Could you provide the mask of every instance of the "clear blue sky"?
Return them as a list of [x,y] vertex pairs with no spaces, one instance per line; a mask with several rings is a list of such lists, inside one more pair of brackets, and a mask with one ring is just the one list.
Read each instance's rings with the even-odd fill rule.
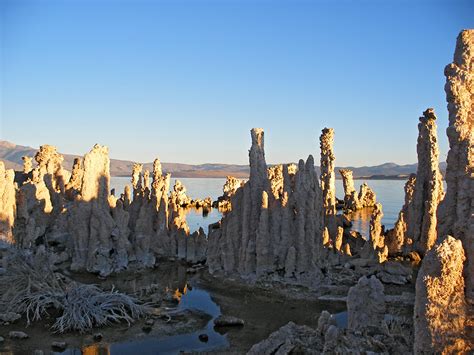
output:
[[48,1],[0,0],[1,46],[1,139],[36,147],[44,143],[56,145],[61,152],[85,154],[96,142],[110,146],[111,157],[149,162],[156,156],[167,162],[203,163],[208,162],[247,163],[251,127],[264,127],[267,162],[292,162],[312,154],[319,160],[319,134],[323,127],[334,127],[337,165],[371,165],[385,162],[412,163],[416,161],[417,120],[426,107],[434,107],[438,115],[441,160],[445,160],[448,148],[446,136],[447,116],[444,88],[444,66],[452,60],[456,36],[461,29],[474,27],[474,1],[387,1],[132,1],[92,0]]

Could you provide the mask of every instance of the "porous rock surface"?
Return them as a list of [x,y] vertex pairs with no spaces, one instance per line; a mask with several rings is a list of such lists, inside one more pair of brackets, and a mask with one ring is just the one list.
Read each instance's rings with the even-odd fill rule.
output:
[[445,88],[449,114],[449,124],[447,131],[450,147],[447,160],[446,179],[447,188],[446,195],[438,209],[438,236],[435,246],[428,252],[423,261],[418,276],[414,319],[415,341],[414,349],[415,353],[431,352],[436,353],[469,353],[474,347],[474,310],[474,189],[474,157],[473,153],[474,91],[474,30],[464,30],[458,36],[453,62],[445,68],[446,82]]
[[6,170],[3,162],[0,160],[0,239],[10,242],[13,242],[13,228],[16,215],[16,189],[14,180],[15,174],[13,170]]
[[238,189],[242,184],[241,180],[231,176],[227,176],[225,184],[223,186],[223,195],[219,197],[215,202],[213,207],[217,208],[224,213],[230,211],[232,208],[231,200],[232,196],[236,193]]
[[21,185],[17,188],[14,171],[5,171],[3,162],[0,162],[0,194],[1,234],[3,239],[36,252],[39,246],[44,245],[51,253],[55,265],[67,263],[72,271],[88,271],[105,276],[128,268],[131,262],[135,267],[149,267],[154,265],[158,256],[178,257],[193,263],[205,261],[208,240],[203,230],[189,234],[182,205],[186,203],[185,187],[178,182],[169,197],[170,174],[163,175],[159,159],[155,160],[152,175],[147,171],[142,172],[142,164],[135,164],[132,173],[132,192],[128,185],[118,199],[110,191],[110,161],[107,147],[96,145],[82,158],[75,159],[71,174],[62,167],[63,158],[53,146],[43,145],[35,156],[37,167],[30,166],[31,159],[24,159],[25,167],[19,179]]
[[365,276],[360,278],[357,284],[349,289],[347,300],[348,322],[348,328],[352,330],[358,330],[362,331],[366,329],[382,327],[381,326],[386,311],[385,304],[384,286],[375,276],[367,277]]
[[414,312],[415,332],[415,340],[414,349],[415,353],[422,353],[429,349],[437,353],[451,353],[461,351],[467,347],[463,338],[466,327],[466,303],[464,293],[464,279],[462,273],[465,256],[461,241],[449,236],[428,252],[424,259],[416,281],[416,300]]
[[339,171],[343,181],[344,195],[344,209],[354,211],[367,207],[373,207],[376,202],[376,195],[372,189],[365,183],[361,184],[359,194],[354,188],[353,173],[350,169],[341,169]]
[[471,299],[474,298],[474,30],[470,29],[461,32],[458,37],[453,62],[445,67],[446,83],[445,87],[449,119],[449,124],[447,131],[450,148],[447,159],[446,178],[447,189],[445,197],[439,209],[439,220],[438,235],[441,237],[449,235],[461,240],[467,257],[464,273],[466,278],[466,289]]
[[209,272],[213,273],[221,271],[227,273],[235,272],[244,275],[263,276],[281,270],[289,277],[314,268],[322,235],[321,194],[318,179],[315,172],[313,156],[309,156],[306,162],[301,159],[296,170],[293,165],[278,165],[267,169],[264,151],[264,133],[262,129],[251,129],[252,146],[249,152],[250,168],[250,179],[239,188],[231,198],[232,210],[226,214],[221,221],[210,227],[208,257]]
[[419,131],[417,147],[418,163],[416,175],[410,177],[405,187],[405,202],[393,230],[387,232],[387,243],[391,255],[402,251],[406,254],[414,250],[423,256],[434,244],[437,237],[437,208],[444,196],[441,173],[439,167],[439,152],[437,135],[436,116],[433,109],[428,108],[419,119],[418,129]]

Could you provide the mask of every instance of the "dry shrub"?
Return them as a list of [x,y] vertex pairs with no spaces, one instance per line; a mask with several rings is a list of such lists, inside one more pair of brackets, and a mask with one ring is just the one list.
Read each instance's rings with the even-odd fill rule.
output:
[[48,310],[55,309],[62,313],[56,320],[52,328],[55,332],[62,333],[73,330],[83,332],[96,326],[102,326],[123,321],[130,323],[148,313],[148,307],[139,303],[134,297],[121,293],[116,290],[104,291],[97,286],[78,283],[68,280],[62,275],[52,271],[47,254],[33,256],[32,254],[21,250],[11,248],[8,252],[8,265],[5,273],[0,276],[0,311],[5,312],[13,312],[26,315],[27,324],[49,315]]

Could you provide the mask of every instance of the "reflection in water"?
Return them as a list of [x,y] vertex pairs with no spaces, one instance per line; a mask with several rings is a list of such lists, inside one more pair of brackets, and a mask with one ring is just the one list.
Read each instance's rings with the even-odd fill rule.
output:
[[190,229],[191,233],[198,230],[201,226],[207,235],[208,231],[208,225],[218,221],[222,218],[222,214],[217,208],[212,208],[207,214],[203,213],[202,208],[198,209],[191,208],[186,210],[186,220]]
[[175,291],[173,297],[173,299],[177,300],[179,304],[181,302],[183,295],[186,295],[188,288],[187,284],[185,284],[185,285],[182,289],[178,288]]
[[110,355],[110,345],[108,344],[99,343],[97,344],[93,344],[82,348],[81,353],[82,351],[82,355]]
[[[357,189],[362,183],[366,182],[375,193],[378,202],[382,204],[384,215],[382,219],[382,224],[384,224],[386,229],[393,228],[394,225],[398,217],[398,214],[404,202],[404,190],[405,180],[358,180],[358,179],[353,182]],[[339,198],[343,198],[343,193],[342,180],[336,180],[336,191]],[[368,233],[366,234],[361,232],[365,237]],[[370,220],[370,214],[369,216],[369,222]],[[368,231],[368,226],[366,230]]]
[[371,215],[374,208],[364,208],[355,212],[351,212],[348,216],[352,222],[352,227],[351,229],[356,231],[360,233],[366,240],[370,239],[370,225]]
[[[197,352],[210,351],[214,349],[220,349],[227,348],[229,345],[226,335],[221,335],[215,331],[213,322],[215,318],[221,314],[220,308],[212,299],[207,291],[197,288],[189,289],[186,284],[184,287],[175,291],[175,295],[180,295],[178,309],[181,310],[194,309],[208,314],[213,318],[207,323],[206,327],[195,332],[159,338],[154,338],[142,339],[128,342],[116,343],[111,346],[111,354],[138,354],[142,355],[153,354],[177,354],[181,352]],[[204,343],[198,337],[202,334],[208,335],[208,341]]]

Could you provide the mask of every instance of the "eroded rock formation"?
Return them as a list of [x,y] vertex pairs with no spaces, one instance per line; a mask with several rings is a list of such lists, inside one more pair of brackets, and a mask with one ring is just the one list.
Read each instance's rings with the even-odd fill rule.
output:
[[299,281],[312,273],[316,275],[314,281],[321,277],[321,268],[344,264],[351,256],[366,258],[368,263],[376,263],[386,261],[387,249],[384,243],[383,229],[380,223],[382,215],[380,206],[376,211],[377,230],[373,232],[373,241],[367,242],[356,233],[350,233],[351,222],[344,216],[336,214],[336,205],[334,179],[333,129],[325,129],[320,137],[321,147],[321,187],[315,173],[313,156],[309,156],[306,162],[300,160],[298,164],[278,165],[266,168],[265,157],[263,149],[263,131],[255,128],[252,132],[252,145],[249,156],[251,173],[248,181],[237,189],[231,200],[232,211],[226,213],[221,221],[210,227],[209,236],[208,263],[210,272],[238,273],[242,276],[261,277],[278,274],[287,278],[295,278]]
[[321,174],[320,176],[323,205],[326,217],[335,215],[336,211],[335,177],[334,169],[335,161],[335,156],[333,151],[334,135],[334,130],[331,128],[324,128],[320,137],[321,158],[320,163]]
[[344,209],[347,210],[355,211],[365,207],[373,207],[376,202],[376,196],[372,189],[365,183],[361,184],[359,193],[357,193],[354,187],[353,176],[353,172],[347,168],[339,170],[343,181],[344,195]]
[[24,156],[22,157],[23,163],[23,173],[26,174],[30,173],[32,171],[33,167],[33,158],[28,156]]
[[450,235],[461,240],[467,257],[464,273],[466,278],[466,289],[470,298],[474,300],[474,147],[474,36],[474,29],[462,31],[458,37],[453,62],[445,67],[446,84],[445,88],[449,114],[449,124],[447,131],[450,148],[447,159],[446,179],[447,189],[445,198],[440,206],[438,234],[441,237]]
[[186,191],[187,193],[186,187],[182,184],[180,180],[176,180],[171,194],[171,198],[174,200],[174,204],[177,206],[185,208],[186,207],[191,204],[191,199],[187,196]]
[[395,224],[393,229],[387,231],[387,236],[386,241],[389,252],[391,255],[399,253],[403,251],[405,244],[407,244],[407,249],[411,249],[411,239],[406,238],[407,228],[407,218],[409,207],[412,203],[415,183],[416,181],[416,174],[411,174],[404,186],[405,197],[404,204],[400,212],[397,220]]
[[474,30],[464,30],[458,37],[453,62],[445,68],[446,82],[445,89],[447,98],[449,115],[449,124],[447,131],[450,147],[448,154],[446,174],[447,191],[444,199],[438,209],[438,238],[435,245],[424,258],[417,280],[417,285],[414,322],[415,332],[415,353],[427,352],[442,353],[460,353],[469,352],[474,347],[473,342],[472,325],[474,302],[474,180],[473,129],[474,115]]
[[217,201],[214,202],[213,207],[217,208],[223,212],[227,212],[232,209],[231,200],[232,196],[236,193],[237,189],[243,184],[241,180],[231,176],[227,176],[226,181],[223,187],[223,195],[219,197]]
[[210,227],[208,258],[209,271],[213,272],[238,273],[245,275],[265,276],[281,269],[287,277],[295,277],[301,273],[313,269],[317,258],[318,246],[322,244],[322,212],[321,194],[317,177],[314,168],[314,159],[310,155],[306,162],[300,160],[297,171],[293,166],[280,165],[267,169],[265,159],[263,133],[262,129],[251,129],[252,145],[249,153],[250,165],[250,179],[239,188],[231,199],[232,209],[219,223]]
[[69,180],[69,174],[62,166],[62,162],[64,159],[62,155],[58,153],[56,147],[49,145],[42,145],[37,153],[36,152],[35,159],[38,164],[37,168],[38,174],[41,179],[45,177],[46,184],[47,184],[49,189],[58,192],[64,193],[66,181]]
[[13,170],[6,170],[3,162],[0,160],[0,239],[10,243],[14,243],[13,228],[16,216],[16,191],[14,179],[15,179],[15,174]]
[[464,250],[461,241],[449,236],[441,243],[436,246],[426,254],[419,271],[416,283],[416,300],[414,312],[415,332],[415,340],[414,349],[415,353],[423,353],[427,351],[444,354],[461,352],[467,348],[464,338],[466,327],[466,303],[464,293],[464,279],[462,274],[465,258]]
[[348,322],[348,329],[362,331],[369,329],[376,329],[381,327],[384,317],[386,311],[385,306],[385,298],[383,285],[375,276],[367,277],[365,276],[360,278],[357,284],[349,289],[347,300]]
[[69,199],[73,200],[76,195],[80,193],[82,185],[82,181],[84,172],[82,166],[82,158],[75,158],[74,161],[71,174],[69,181],[66,185],[66,192]]
[[[34,245],[39,237],[44,237],[47,231],[52,225],[54,221],[61,213],[64,207],[65,180],[69,179],[69,174],[62,166],[63,157],[57,152],[55,147],[48,145],[43,145],[34,157],[38,165],[26,175],[27,179],[19,188],[17,192],[17,215],[15,221],[14,233],[16,242],[23,247],[30,247]],[[25,163],[29,166],[29,159],[25,159]],[[63,224],[66,224],[66,220],[62,219]],[[27,166],[27,170],[31,167]]]
[[371,216],[369,234],[369,241],[363,247],[361,254],[362,257],[366,259],[374,259],[378,262],[381,263],[387,260],[388,254],[388,248],[385,242],[385,236],[384,227],[381,222],[383,217],[382,205],[380,203],[376,203],[372,211]]
[[128,260],[118,260],[127,256],[127,252],[121,249],[126,245],[127,236],[121,234],[111,213],[111,209],[109,204],[110,164],[107,147],[96,144],[91,151],[84,156],[82,180],[80,192],[80,198],[76,198],[73,205],[70,209],[69,222],[69,230],[72,236],[74,245],[72,253],[71,269],[77,271],[85,270],[103,275],[107,275],[114,271],[120,271],[120,266],[128,265]]
[[387,232],[387,242],[390,254],[395,254],[401,252],[407,253],[415,251],[423,256],[434,244],[437,237],[437,219],[436,215],[439,203],[444,197],[442,178],[439,167],[439,153],[437,135],[436,117],[433,109],[428,108],[423,114],[418,125],[419,132],[417,145],[418,163],[416,175],[411,175],[405,186],[405,202],[398,219],[393,229]]
[[[36,156],[37,166],[33,168],[16,193],[18,197],[13,202],[15,217],[7,221],[14,221],[14,233],[16,242],[22,247],[34,250],[40,245],[47,248],[51,245],[52,259],[56,265],[71,260],[70,267],[73,271],[88,271],[105,276],[124,269],[131,263],[139,267],[149,267],[155,264],[157,256],[178,257],[193,263],[205,261],[207,246],[206,235],[202,229],[191,234],[187,225],[183,205],[188,201],[184,186],[178,182],[169,198],[170,174],[163,175],[159,159],[155,160],[152,173],[144,171],[142,164],[134,164],[132,174],[133,193],[128,185],[119,199],[110,193],[110,163],[107,147],[96,145],[84,157],[75,159],[71,175],[61,167],[63,157],[56,152],[56,148],[47,145],[41,147]],[[9,173],[3,173],[6,179],[0,186],[15,194],[15,185],[7,184]]]
[[[369,324],[365,324],[362,317],[361,327],[356,329],[344,328],[337,324],[336,317],[328,312],[323,310],[318,320],[318,325],[316,329],[304,325],[300,325],[290,322],[271,334],[268,338],[256,344],[249,350],[248,354],[358,354],[362,353],[373,354],[403,354],[411,352],[406,345],[408,338],[406,334],[398,333],[398,329],[401,329],[407,325],[396,319],[390,327],[379,314],[375,319],[369,318],[365,319]],[[362,292],[357,296],[366,297],[376,297],[377,311],[385,310],[385,305],[382,305],[384,296],[379,287],[364,286]],[[363,313],[367,311],[367,306],[359,308],[360,316],[364,317]],[[357,299],[356,302],[362,305],[364,299]],[[374,322],[378,326],[371,326]]]

